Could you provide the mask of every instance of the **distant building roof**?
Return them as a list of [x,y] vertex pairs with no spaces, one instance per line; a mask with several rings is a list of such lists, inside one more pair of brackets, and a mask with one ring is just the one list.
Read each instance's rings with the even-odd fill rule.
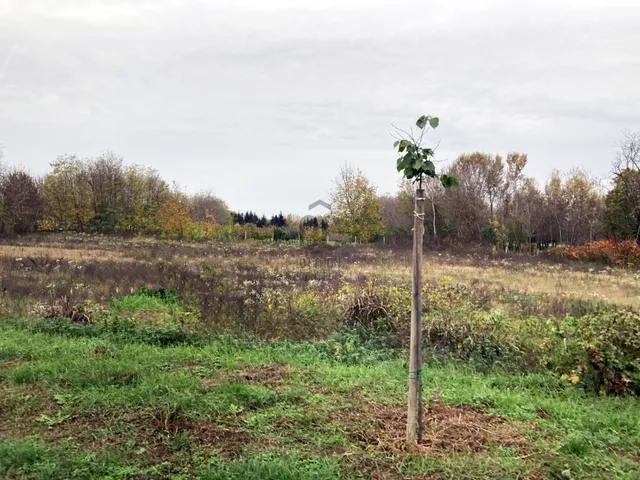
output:
[[322,200],[317,200],[309,206],[309,210],[311,210],[318,206],[322,206],[330,210],[331,209],[331,205],[326,202]]

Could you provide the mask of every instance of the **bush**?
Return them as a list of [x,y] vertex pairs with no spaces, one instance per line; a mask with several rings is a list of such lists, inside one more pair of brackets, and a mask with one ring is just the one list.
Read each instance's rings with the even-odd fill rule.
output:
[[552,345],[545,343],[544,339],[552,335],[552,327],[548,321],[534,317],[513,319],[507,316],[500,310],[492,310],[488,312],[477,311],[467,305],[446,311],[441,311],[425,318],[423,326],[425,347],[429,348],[434,355],[445,356],[450,355],[470,362],[477,368],[481,370],[498,367],[510,370],[537,370],[547,366],[549,351]]
[[271,339],[313,340],[320,338],[325,338],[340,325],[340,310],[334,302],[324,301],[314,292],[301,292],[295,291],[289,292],[276,288],[265,288],[260,293],[248,294],[244,304],[250,309],[249,321],[244,325],[247,329],[262,338]]
[[332,362],[349,365],[367,365],[391,359],[398,353],[389,347],[392,345],[391,333],[384,328],[368,327],[360,325],[355,328],[350,328],[345,325],[327,339],[316,343],[315,347],[322,357]]
[[110,309],[116,313],[127,310],[134,311],[148,309],[181,309],[176,291],[163,289],[153,290],[146,286],[143,286],[135,293],[114,299],[110,302]]
[[604,314],[587,316],[579,319],[568,317],[564,323],[564,329],[558,333],[565,339],[561,363],[559,369],[571,383],[581,385],[587,390],[603,393],[621,395],[632,393],[640,396],[640,316],[637,312],[612,312]]
[[584,245],[569,247],[558,247],[553,250],[552,254],[559,257],[572,260],[601,263],[612,266],[625,267],[640,267],[640,246],[634,241],[626,241],[618,242],[610,240],[591,242]]
[[108,320],[115,315],[122,317],[135,324],[156,326],[179,325],[192,322],[196,317],[194,313],[183,309],[177,294],[174,290],[161,289],[153,290],[146,286],[142,286],[136,293],[112,299],[109,305],[109,312],[94,316],[98,321],[103,317]]

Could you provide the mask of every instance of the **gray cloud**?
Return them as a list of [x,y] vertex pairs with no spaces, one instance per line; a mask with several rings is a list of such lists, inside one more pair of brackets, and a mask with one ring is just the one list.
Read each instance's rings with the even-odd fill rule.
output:
[[444,160],[470,150],[501,152],[520,150],[530,154],[529,174],[543,181],[553,167],[583,166],[604,177],[609,170],[614,145],[622,128],[640,128],[640,57],[635,46],[640,44],[640,5],[635,1],[579,0],[524,2],[455,0],[451,1],[320,0],[156,1],[0,1],[0,60],[14,51],[0,87],[0,141],[5,145],[7,159],[41,173],[59,153],[70,152],[90,156],[109,148],[125,156],[128,162],[153,165],[169,180],[175,179],[192,190],[213,189],[237,209],[303,211],[310,199],[326,196],[339,166],[346,160],[363,169],[383,192],[394,190],[396,180],[389,125],[409,126],[420,113],[439,114],[443,126],[432,135]]

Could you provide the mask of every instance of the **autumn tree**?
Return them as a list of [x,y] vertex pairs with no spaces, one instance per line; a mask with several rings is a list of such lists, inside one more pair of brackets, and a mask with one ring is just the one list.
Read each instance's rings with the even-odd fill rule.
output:
[[[493,221],[499,212],[506,212],[504,202],[508,197],[505,192],[514,192],[508,184],[508,177],[502,157],[503,156],[479,152],[461,154],[448,169],[449,173],[457,178],[460,184],[459,188],[446,191],[438,188],[437,183],[432,183],[437,189],[435,199],[439,197],[442,222],[441,234],[448,234],[453,235],[461,242],[478,241],[484,236],[485,230],[493,225]],[[432,221],[435,216],[433,211],[437,202],[432,202]],[[502,213],[499,221],[504,222]]]
[[91,221],[92,230],[101,233],[113,233],[116,229],[118,219],[123,217],[124,204],[123,199],[125,183],[125,170],[123,166],[123,158],[111,152],[107,152],[97,158],[89,161],[85,165],[88,184],[90,188],[93,211],[93,217]]
[[640,245],[640,171],[628,169],[615,176],[613,188],[605,197],[605,214],[607,231],[616,238],[621,239],[635,239]]
[[413,223],[413,198],[414,188],[411,182],[403,178],[399,183],[397,192],[393,195],[384,195],[380,197],[383,209],[383,222],[385,226],[385,236],[391,238],[405,236],[410,233]]
[[603,202],[598,181],[590,176],[585,170],[575,169],[568,174],[563,176],[557,169],[553,171],[545,187],[546,230],[550,233],[547,234],[549,242],[576,244],[593,240],[600,231],[603,206]]
[[344,164],[335,180],[335,186],[331,193],[332,215],[336,233],[347,235],[351,238],[356,238],[366,242],[377,235],[382,235],[384,231],[382,202],[376,193],[376,189],[369,181],[360,170],[352,168],[349,164]]
[[44,191],[45,223],[47,229],[79,231],[83,232],[88,230],[90,222],[94,215],[92,196],[88,178],[88,173],[83,162],[74,155],[64,155],[57,158],[51,165],[52,171],[45,176],[44,183]]
[[161,205],[157,215],[159,226],[163,234],[170,235],[176,235],[180,237],[184,236],[186,228],[191,220],[190,213],[191,206],[189,198],[178,186],[174,184],[166,199]]
[[614,166],[613,170],[615,175],[631,170],[632,171],[640,171],[640,131],[636,132],[632,132],[631,130],[625,129],[622,133],[622,138],[617,144],[618,148],[614,162]]
[[613,170],[614,176],[613,188],[607,195],[605,201],[607,230],[616,237],[621,238],[634,239],[640,245],[640,131],[636,132],[623,130],[623,139],[619,142]]
[[534,179],[526,176],[520,188],[517,193],[518,201],[520,206],[519,213],[520,224],[522,227],[522,235],[526,238],[529,248],[533,248],[534,240],[536,244],[544,226],[545,205],[544,196]]
[[565,226],[565,221],[566,213],[568,208],[566,196],[564,194],[563,183],[560,171],[554,168],[545,186],[545,198],[549,216],[552,220],[548,223],[549,234],[551,243],[558,243],[562,244],[566,237]]
[[19,234],[32,232],[36,230],[38,223],[42,217],[43,207],[41,186],[38,181],[25,171],[15,170],[2,175],[0,182],[0,189],[1,207],[3,230]]
[[489,210],[486,200],[488,196],[487,181],[489,162],[488,155],[478,152],[470,154],[462,154],[454,161],[449,169],[449,173],[458,179],[459,187],[454,189],[449,189],[446,193],[447,210],[453,218],[451,224],[458,240],[462,242],[477,241],[481,239],[483,229],[489,224],[490,218]]
[[489,210],[490,218],[493,219],[495,212],[497,203],[504,188],[505,179],[504,176],[504,164],[500,155],[485,155],[484,168],[483,174],[485,187],[485,191],[489,204]]
[[210,192],[201,192],[191,197],[191,216],[194,221],[199,222],[207,222],[217,224],[229,224],[233,221],[226,203],[221,199]]
[[588,174],[585,170],[579,169],[575,169],[571,171],[566,180],[564,190],[567,197],[567,223],[566,230],[568,243],[573,244],[578,244],[594,240],[595,235],[599,229],[599,223],[603,206],[602,196],[600,194],[599,182]]
[[118,208],[119,212],[116,229],[123,232],[142,233],[158,233],[157,213],[169,194],[169,187],[156,170],[136,165],[132,165],[125,168],[122,189],[120,196],[121,204]]

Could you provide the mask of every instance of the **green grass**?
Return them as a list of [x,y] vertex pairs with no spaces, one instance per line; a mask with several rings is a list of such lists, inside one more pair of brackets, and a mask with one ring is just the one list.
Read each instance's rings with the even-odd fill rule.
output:
[[163,290],[157,291],[150,290],[146,287],[142,287],[139,291],[129,295],[115,298],[109,303],[110,310],[115,313],[144,311],[145,310],[158,310],[168,312],[166,313],[183,310],[178,301],[176,292]]
[[434,362],[424,370],[425,398],[451,406],[476,406],[489,415],[501,417],[507,430],[523,440],[516,447],[490,441],[474,452],[445,446],[422,452],[409,452],[390,442],[389,437],[402,437],[402,430],[388,432],[390,415],[375,416],[375,412],[403,412],[406,393],[405,359],[340,363],[332,362],[314,344],[259,344],[222,337],[206,344],[163,346],[115,339],[99,331],[95,336],[64,336],[51,332],[37,332],[16,324],[0,326],[0,477],[15,479],[263,479],[300,479],[369,478],[376,472],[389,478],[470,478],[474,479],[557,478],[640,478],[640,404],[637,398],[598,397],[566,385],[551,374],[480,373],[459,362]]

